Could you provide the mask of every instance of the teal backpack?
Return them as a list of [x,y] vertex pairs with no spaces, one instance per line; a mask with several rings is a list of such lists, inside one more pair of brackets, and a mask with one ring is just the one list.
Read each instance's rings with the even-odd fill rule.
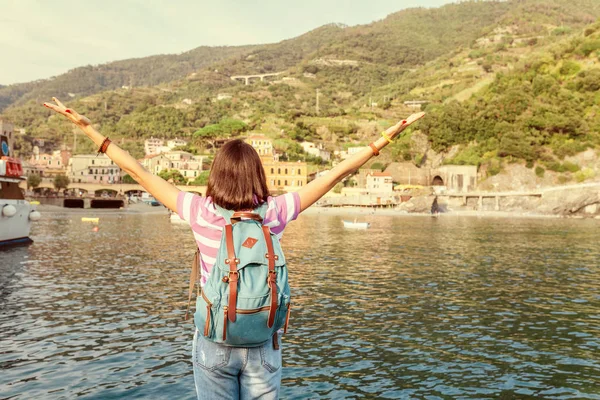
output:
[[[286,333],[290,311],[290,292],[286,262],[277,236],[271,232],[268,226],[262,224],[267,208],[266,203],[251,212],[235,212],[224,209],[215,205],[218,211],[226,220],[216,261],[206,283],[196,299],[195,325],[205,338],[214,342],[233,347],[252,347],[261,346],[273,337],[275,347],[277,342],[277,331],[283,327]],[[188,305],[188,311],[195,284],[199,284],[199,254],[196,253],[193,264]]]

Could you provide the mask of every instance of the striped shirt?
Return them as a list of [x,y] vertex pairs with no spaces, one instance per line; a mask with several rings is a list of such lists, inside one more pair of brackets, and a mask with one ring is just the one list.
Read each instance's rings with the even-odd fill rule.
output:
[[[200,253],[201,279],[201,285],[205,284],[216,261],[223,230],[226,223],[225,219],[217,212],[211,197],[203,197],[187,192],[181,191],[178,196],[177,203],[177,210],[180,218],[189,223],[194,235]],[[271,231],[281,239],[284,229],[289,222],[296,219],[300,210],[300,200],[297,192],[274,197],[269,197],[267,202],[268,206],[263,223],[269,227]]]

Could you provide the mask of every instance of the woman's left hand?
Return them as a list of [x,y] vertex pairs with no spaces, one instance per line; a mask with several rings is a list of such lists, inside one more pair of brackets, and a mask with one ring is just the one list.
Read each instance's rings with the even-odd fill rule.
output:
[[57,104],[47,103],[46,101],[43,105],[48,108],[64,116],[82,129],[90,125],[91,121],[87,118],[83,116],[78,113],[73,109],[65,107],[57,98],[53,97],[53,101]]

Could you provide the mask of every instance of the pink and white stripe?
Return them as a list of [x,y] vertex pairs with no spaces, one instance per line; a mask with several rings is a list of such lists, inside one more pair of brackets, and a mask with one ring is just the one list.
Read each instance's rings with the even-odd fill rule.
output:
[[[215,263],[218,252],[223,230],[226,223],[225,219],[218,213],[210,197],[203,197],[190,193],[181,191],[178,195],[177,206],[179,217],[189,223],[194,235],[200,253],[201,265],[201,285],[205,284]],[[269,197],[267,211],[264,220],[264,224],[270,227],[271,231],[281,239],[284,229],[289,222],[296,219],[300,210],[300,201],[298,193],[294,192],[275,197]]]

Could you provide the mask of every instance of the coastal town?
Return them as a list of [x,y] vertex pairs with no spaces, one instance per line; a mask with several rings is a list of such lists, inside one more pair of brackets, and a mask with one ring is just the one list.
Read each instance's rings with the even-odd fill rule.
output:
[[[143,191],[138,188],[123,191],[121,186],[135,184],[132,178],[128,176],[104,154],[72,154],[70,149],[63,145],[60,149],[55,149],[53,143],[41,138],[32,138],[31,143],[32,151],[29,156],[21,155],[23,174],[28,179],[26,189],[32,196],[54,196],[59,195],[81,197],[108,196],[106,197],[138,195]],[[436,169],[424,169],[415,167],[413,163],[391,163],[385,170],[366,168],[357,171],[345,186],[336,189],[324,204],[333,205],[352,205],[387,206],[397,204],[407,199],[406,191],[414,188],[437,187],[440,192],[447,191],[462,193],[474,190],[477,183],[477,168],[473,166],[442,166]],[[205,187],[212,156],[226,140],[217,140],[211,153],[196,155],[184,150],[190,142],[181,138],[165,139],[152,137],[144,141],[145,156],[137,161],[155,175],[169,174],[171,182],[182,186]],[[260,133],[251,132],[243,139],[256,150],[259,155],[265,171],[269,190],[275,193],[284,193],[297,190],[315,178],[327,173],[330,167],[318,168],[313,167],[310,173],[308,163],[299,161],[281,161],[279,153],[275,150],[272,139]],[[362,146],[349,147],[345,150],[327,151],[322,145],[304,141],[301,145],[306,154],[334,165],[366,147]],[[7,136],[17,135],[24,130],[15,130],[11,123],[0,122],[2,128]]]

